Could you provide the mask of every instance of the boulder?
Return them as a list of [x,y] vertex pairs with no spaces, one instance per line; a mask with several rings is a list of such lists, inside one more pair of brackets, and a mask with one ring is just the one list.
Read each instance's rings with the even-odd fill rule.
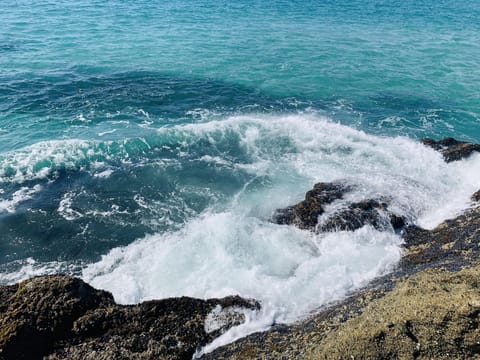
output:
[[472,195],[472,200],[476,202],[480,202],[480,190],[478,191]]

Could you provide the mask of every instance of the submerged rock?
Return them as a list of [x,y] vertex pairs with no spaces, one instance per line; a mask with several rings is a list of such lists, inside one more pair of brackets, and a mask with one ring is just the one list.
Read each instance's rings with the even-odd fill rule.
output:
[[[253,300],[246,300],[236,296],[219,299],[202,300],[185,297],[143,302],[137,305],[123,306],[115,303],[110,293],[94,289],[80,279],[67,276],[43,276],[24,281],[16,285],[0,287],[0,358],[5,359],[94,359],[190,359],[198,347],[206,344],[231,327],[244,321],[244,314],[237,309],[259,309],[259,304]],[[205,322],[212,312],[219,309],[234,309],[229,316],[223,317],[221,322],[217,322],[215,328],[208,329]]]
[[388,210],[388,199],[367,199],[362,201],[351,203],[329,214],[319,222],[320,217],[325,214],[325,207],[342,198],[348,193],[354,190],[354,186],[341,182],[334,182],[332,183],[318,183],[314,185],[314,188],[306,193],[305,200],[295,205],[282,209],[277,210],[274,215],[272,221],[278,224],[295,225],[302,229],[320,232],[338,231],[345,230],[353,231],[366,225],[370,225],[380,230],[384,230],[390,227],[395,230],[399,230],[405,226],[406,219]]
[[440,152],[443,156],[446,162],[450,162],[460,160],[470,156],[474,152],[480,152],[480,144],[476,144],[472,143],[459,141],[453,138],[446,138],[438,141],[428,138],[420,140],[423,144],[432,148]]

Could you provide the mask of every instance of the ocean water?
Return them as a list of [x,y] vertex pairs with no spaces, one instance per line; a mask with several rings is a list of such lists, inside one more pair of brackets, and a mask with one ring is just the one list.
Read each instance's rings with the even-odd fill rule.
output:
[[120,303],[133,303],[149,299],[185,295],[203,298],[236,294],[261,300],[262,311],[247,316],[249,322],[225,335],[205,350],[276,323],[295,321],[393,269],[401,255],[401,238],[391,230],[382,232],[366,227],[353,232],[314,234],[291,227],[272,224],[270,220],[275,209],[297,203],[316,182],[341,180],[357,185],[356,191],[336,205],[379,196],[389,197],[395,210],[413,223],[430,228],[470,206],[470,194],[480,188],[480,155],[447,165],[438,153],[417,143],[420,137],[451,137],[480,143],[480,3],[476,1],[269,1],[241,0],[234,3],[213,0],[131,1],[60,0],[52,1],[3,0],[0,4],[0,277],[0,283],[9,283],[37,274],[65,272],[81,276],[95,286],[111,291]]

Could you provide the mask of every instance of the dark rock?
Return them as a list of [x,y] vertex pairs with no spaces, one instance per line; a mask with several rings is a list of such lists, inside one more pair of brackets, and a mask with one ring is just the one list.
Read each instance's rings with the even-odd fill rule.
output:
[[472,195],[472,200],[478,202],[480,202],[480,190],[478,191]]
[[441,152],[446,162],[450,162],[460,160],[468,157],[474,152],[480,152],[480,144],[477,144],[459,141],[452,138],[446,138],[442,140],[436,141],[430,138],[426,138],[421,140],[423,144]]
[[400,264],[403,270],[409,272],[427,267],[438,266],[442,266],[452,270],[456,270],[475,261],[480,254],[480,206],[468,211],[454,219],[448,220],[441,224],[436,228],[432,230],[425,230],[415,226],[410,226],[406,228],[403,234],[407,250],[402,259]]
[[295,225],[302,229],[314,230],[318,222],[318,216],[324,213],[324,206],[342,198],[344,194],[350,191],[352,187],[340,182],[334,183],[318,183],[314,185],[314,188],[306,193],[305,200],[295,205],[282,209],[277,210],[273,217],[272,222],[283,225]]
[[[31,279],[12,286],[0,286],[0,297],[2,304],[0,315],[0,359],[40,359],[47,356],[51,359],[159,359],[190,359],[198,347],[206,344],[232,326],[242,323],[245,319],[240,311],[227,311],[236,308],[259,309],[259,304],[253,300],[246,300],[236,296],[219,299],[202,300],[184,297],[144,302],[138,305],[127,306],[117,305],[109,292],[96,290],[79,279],[67,276],[45,276]],[[214,309],[223,309],[227,314],[218,325],[207,332],[204,322]]]
[[399,230],[405,226],[406,220],[402,217],[389,212],[387,203],[375,200],[366,200],[350,204],[347,208],[336,212],[318,226],[317,231],[322,232],[341,230],[347,230],[352,231],[360,228],[366,225],[370,225],[379,230],[384,230],[391,227],[395,230]]
[[13,287],[1,287],[2,298],[4,304],[8,304],[0,315],[0,353],[3,358],[20,359],[30,359],[39,358],[53,350],[55,341],[63,340],[71,328],[75,320],[86,312],[100,306],[108,306],[113,304],[113,298],[109,293],[96,290],[79,279],[59,276],[51,276],[32,279],[21,283]]
[[405,247],[407,248],[423,244],[429,244],[432,240],[432,235],[430,231],[421,228],[415,225],[410,225],[405,228],[403,232],[402,236],[405,241]]
[[391,215],[390,213],[390,224],[392,225],[393,229],[397,231],[404,228],[407,224],[407,222],[405,218],[403,217],[392,213]]
[[314,188],[306,193],[305,200],[295,205],[282,209],[277,210],[273,217],[273,222],[280,224],[295,225],[302,229],[320,232],[339,231],[346,230],[353,231],[366,225],[370,225],[380,230],[391,228],[398,231],[406,225],[406,218],[393,213],[388,210],[388,202],[386,199],[378,200],[369,199],[349,204],[331,214],[319,224],[319,217],[325,213],[325,206],[330,204],[337,200],[342,199],[346,193],[354,190],[354,186],[339,182],[332,183],[317,183]]

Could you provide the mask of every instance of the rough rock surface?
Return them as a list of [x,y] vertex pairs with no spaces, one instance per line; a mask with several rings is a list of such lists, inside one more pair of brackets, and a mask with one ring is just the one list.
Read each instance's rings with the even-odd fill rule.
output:
[[292,326],[278,326],[267,332],[254,334],[205,355],[204,359],[461,359],[480,358],[480,206],[454,219],[443,223],[431,231],[410,227],[406,234],[406,248],[404,258],[396,271],[375,281],[366,289],[358,291],[345,301],[332,305],[311,318]]
[[353,190],[354,186],[341,182],[335,182],[331,183],[318,183],[314,185],[313,189],[307,192],[304,200],[295,205],[282,209],[278,209],[274,215],[272,221],[278,224],[295,225],[300,228],[318,232],[322,232],[348,230],[353,231],[365,225],[370,225],[380,230],[384,230],[391,227],[395,230],[399,230],[405,226],[406,220],[402,217],[388,210],[388,199],[369,199],[351,203],[335,212],[319,223],[319,217],[325,213],[325,207],[342,198],[349,192]]
[[379,230],[385,230],[391,227],[395,230],[399,230],[405,226],[406,222],[404,218],[389,211],[387,202],[379,200],[370,200],[372,199],[349,204],[346,208],[336,212],[318,225],[315,231],[323,232],[343,230],[348,230],[352,231],[360,228],[366,225],[370,225]]
[[438,141],[428,138],[426,138],[421,140],[424,145],[431,147],[436,150],[442,153],[446,162],[450,162],[460,160],[469,156],[474,152],[480,152],[480,144],[477,144],[459,141],[455,139],[451,138],[446,138]]
[[463,266],[468,266],[476,261],[480,252],[480,206],[453,219],[445,221],[436,228],[430,231],[425,230],[415,226],[408,227],[403,235],[405,241],[406,251],[401,261],[402,268],[410,271],[422,269],[429,267],[441,265],[449,269],[456,270]]
[[324,207],[336,200],[343,198],[344,194],[350,190],[349,186],[340,182],[335,183],[318,183],[314,185],[313,189],[307,192],[304,200],[297,204],[286,208],[277,210],[273,217],[273,222],[283,225],[295,225],[303,229],[314,230],[318,222],[318,217],[325,212]]
[[29,279],[14,286],[0,286],[0,359],[7,359],[97,359],[190,359],[198,347],[206,344],[230,327],[244,321],[242,312],[231,312],[230,318],[224,318],[221,324],[207,333],[205,326],[205,319],[217,307],[257,309],[259,305],[255,300],[246,300],[236,296],[219,299],[202,300],[184,297],[145,302],[138,305],[127,306],[117,305],[110,293],[95,289],[77,278],[66,276],[45,276]]

